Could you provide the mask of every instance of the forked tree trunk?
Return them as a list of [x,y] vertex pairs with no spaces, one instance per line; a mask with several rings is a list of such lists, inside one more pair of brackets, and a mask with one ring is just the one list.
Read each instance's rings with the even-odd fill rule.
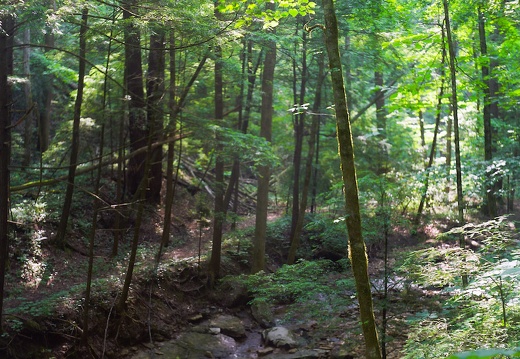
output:
[[88,8],[85,8],[82,13],[82,21],[80,29],[80,45],[79,58],[78,81],[78,86],[74,109],[71,152],[70,158],[69,169],[66,192],[59,225],[57,232],[56,245],[62,248],[66,246],[66,239],[67,225],[73,198],[74,190],[74,186],[80,143],[80,129],[81,109],[83,97],[84,80],[86,69],[86,39],[88,12]]
[[[257,201],[255,227],[255,233],[253,247],[252,267],[250,268],[253,274],[265,269],[265,252],[267,221],[270,173],[272,169],[267,165],[263,165],[258,167],[258,180]],[[273,102],[273,89],[274,73],[276,62],[276,43],[272,40],[267,42],[266,55],[264,61],[261,94],[262,94],[260,136],[271,142],[272,132]],[[265,8],[273,10],[274,3],[267,3]]]
[[381,353],[375,321],[370,284],[368,273],[368,259],[362,233],[360,210],[352,136],[348,110],[338,43],[338,29],[333,0],[322,0],[325,19],[325,41],[329,62],[336,117],[337,138],[339,150],[341,169],[344,187],[346,216],[346,224],[348,232],[350,256],[353,274],[355,279],[357,296],[360,310],[360,320],[365,342],[365,355],[367,359],[381,359]]

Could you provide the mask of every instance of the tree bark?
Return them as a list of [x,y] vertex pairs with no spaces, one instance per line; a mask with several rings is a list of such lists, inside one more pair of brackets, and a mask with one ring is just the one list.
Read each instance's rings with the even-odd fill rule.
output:
[[[453,126],[455,150],[456,170],[457,203],[458,205],[458,215],[459,225],[464,225],[464,209],[462,185],[462,175],[460,149],[460,140],[458,116],[458,103],[457,94],[456,71],[456,67],[455,62],[456,58],[455,51],[455,45],[452,36],[450,21],[448,0],[443,0],[443,4],[445,16],[446,31],[450,64],[450,68],[451,90],[452,90],[451,99],[453,118]],[[465,244],[463,236],[461,236],[460,245],[463,248]]]
[[15,20],[13,16],[7,13],[0,16],[0,59],[0,333],[3,333],[3,308],[6,265],[8,260],[8,251],[9,247],[8,234],[9,201],[9,193],[10,173],[9,168],[11,153],[11,139],[10,130],[11,114],[12,92],[11,85],[8,80],[8,76],[13,74],[13,49],[15,24]]
[[440,70],[441,72],[441,82],[436,110],[436,116],[434,132],[434,136],[432,142],[428,163],[425,170],[426,170],[425,177],[423,185],[423,191],[421,197],[420,203],[418,209],[414,222],[415,225],[419,225],[424,208],[426,202],[429,185],[430,169],[432,168],[437,144],[437,140],[441,117],[442,104],[442,100],[444,96],[445,70],[444,72],[446,57],[445,34],[444,27],[443,26],[442,29],[442,51],[442,57]]
[[[490,65],[488,65],[488,59],[484,59],[481,69],[482,77],[484,100],[483,111],[484,137],[484,157],[485,161],[491,162],[493,158],[492,136],[493,130],[491,121],[492,117],[492,105],[494,94],[490,91],[492,90]],[[497,205],[495,193],[495,186],[493,182],[496,180],[492,178],[492,173],[487,172],[486,198],[485,200],[488,216],[494,218],[497,214]],[[478,8],[479,39],[481,56],[486,58],[488,55],[485,28],[485,21],[481,6],[481,4]]]
[[[164,48],[165,42],[165,33],[163,28],[159,25],[150,37],[150,48],[148,64],[147,81],[147,104],[148,128],[154,128],[154,132],[149,134],[152,138],[152,142],[156,142],[163,130],[163,102],[162,100],[165,88],[164,84],[165,56],[165,52]],[[146,196],[147,201],[152,204],[160,204],[161,200],[162,174],[162,146],[152,149],[151,159],[152,163],[150,173],[149,186]]]
[[[24,121],[24,155],[22,163],[22,167],[29,166],[31,162],[31,144],[33,125],[33,102],[31,81],[30,58],[31,51],[29,46],[25,46],[23,49],[23,60],[24,78],[27,80],[24,84],[24,90],[26,105],[27,116]],[[24,37],[23,44],[30,44],[31,32],[29,27],[24,30]]]
[[381,350],[379,344],[373,309],[371,290],[368,272],[368,259],[362,233],[360,210],[352,136],[348,110],[338,43],[338,29],[333,0],[322,0],[325,19],[325,41],[329,62],[336,117],[337,136],[342,175],[344,187],[346,216],[346,224],[348,232],[350,256],[353,274],[356,284],[357,295],[360,311],[360,319],[365,342],[365,355],[367,359],[381,359]]
[[324,58],[323,53],[319,55],[318,64],[319,67],[314,102],[312,108],[313,117],[312,120],[308,144],[308,150],[305,167],[304,178],[304,183],[302,189],[302,196],[300,204],[299,214],[291,241],[287,262],[288,264],[292,264],[295,262],[297,249],[299,248],[300,242],[300,238],[304,222],[309,190],[312,174],[312,164],[313,164],[316,141],[321,115],[320,116],[321,108],[322,88],[324,77]]
[[86,69],[86,39],[88,12],[88,7],[82,11],[82,20],[80,30],[79,62],[78,77],[78,86],[74,109],[71,152],[66,192],[59,225],[57,232],[56,240],[57,246],[64,248],[66,244],[66,239],[67,225],[73,198],[74,190],[74,186],[80,143],[80,130],[81,110],[83,98],[84,80]]
[[[224,195],[224,163],[222,155],[223,147],[220,141],[220,137],[217,132],[216,139],[217,144],[216,153],[216,159],[214,172],[215,174],[215,195],[214,206],[213,229],[212,245],[211,256],[209,265],[210,283],[211,287],[215,284],[215,280],[219,278],[220,274],[221,253],[223,225],[225,220]],[[220,45],[215,46],[215,66],[214,70],[215,76],[215,120],[219,126],[224,118],[223,87],[223,74],[222,51]]]
[[[41,153],[45,152],[48,149],[50,140],[50,133],[52,109],[52,100],[54,95],[53,86],[53,74],[48,74],[44,76],[43,92],[44,94],[44,107],[40,114],[38,121],[38,146]],[[51,28],[47,27],[45,35],[45,40],[46,50],[54,47],[54,35]],[[55,0],[48,0],[49,8],[56,12],[56,4]]]
[[[148,131],[148,124],[146,120],[146,105],[144,97],[140,34],[139,28],[134,24],[133,19],[138,10],[138,0],[128,0],[122,2],[123,12],[123,18],[125,22],[124,40],[125,42],[125,70],[129,117],[129,130],[130,150],[133,151],[139,148],[146,147]],[[131,158],[128,163],[127,180],[127,189],[130,195],[135,195],[138,189],[144,174],[144,164],[146,157],[146,152]]]
[[[251,270],[253,274],[265,269],[265,250],[267,223],[269,188],[270,176],[271,168],[267,165],[263,165],[258,167],[258,180],[257,201],[255,225],[255,233],[253,247],[253,256]],[[263,72],[261,90],[262,97],[261,110],[261,115],[260,136],[271,142],[272,134],[273,100],[273,88],[274,74],[276,62],[276,44],[273,40],[269,40],[266,46],[266,53],[263,65]],[[265,8],[273,10],[274,3],[267,3]]]

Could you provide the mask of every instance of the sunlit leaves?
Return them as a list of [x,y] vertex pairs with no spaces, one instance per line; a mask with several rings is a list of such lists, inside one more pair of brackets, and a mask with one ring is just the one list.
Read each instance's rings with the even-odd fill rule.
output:
[[282,19],[290,16],[295,17],[299,15],[304,16],[310,14],[314,14],[314,9],[317,3],[307,0],[279,0],[275,2],[276,7],[274,10],[266,9],[264,5],[271,1],[262,0],[253,2],[249,0],[220,0],[217,9],[222,13],[238,13],[242,16],[235,23],[236,27],[241,27],[249,25],[256,20],[262,21],[264,30],[276,27]]

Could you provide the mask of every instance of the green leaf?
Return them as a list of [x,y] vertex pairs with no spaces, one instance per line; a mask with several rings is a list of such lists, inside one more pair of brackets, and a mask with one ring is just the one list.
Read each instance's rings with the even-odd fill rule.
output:
[[298,14],[299,13],[297,9],[291,8],[293,9],[289,9],[288,13],[289,11],[289,13],[292,17],[296,17]]

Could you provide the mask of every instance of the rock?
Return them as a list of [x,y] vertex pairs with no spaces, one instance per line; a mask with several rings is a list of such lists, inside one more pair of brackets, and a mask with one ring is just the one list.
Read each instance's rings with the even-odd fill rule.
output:
[[220,328],[220,332],[225,335],[229,336],[233,338],[241,338],[246,337],[245,328],[242,322],[239,318],[229,315],[220,315],[210,321],[210,327],[215,328]]
[[265,356],[272,353],[274,350],[274,348],[270,347],[265,347],[267,348],[259,349],[257,352],[258,356]]
[[[220,334],[215,335],[191,332],[187,332],[182,334],[175,340],[162,343],[160,351],[165,358],[197,359],[216,358],[229,358],[236,352],[236,343],[233,338]],[[132,356],[132,359],[150,359],[155,355],[153,351],[147,350]]]
[[264,328],[268,328],[274,326],[274,317],[273,312],[271,306],[267,302],[263,301],[254,301],[251,306],[251,311],[253,318],[257,321],[260,326]]
[[296,339],[294,334],[285,327],[274,327],[264,331],[264,339],[267,343],[275,346],[276,347],[282,347],[288,349],[297,347],[298,343]]
[[298,350],[293,353],[282,354],[278,353],[266,356],[265,359],[269,359],[273,358],[280,359],[317,359],[326,357],[327,352],[319,349],[310,349],[306,350]]

